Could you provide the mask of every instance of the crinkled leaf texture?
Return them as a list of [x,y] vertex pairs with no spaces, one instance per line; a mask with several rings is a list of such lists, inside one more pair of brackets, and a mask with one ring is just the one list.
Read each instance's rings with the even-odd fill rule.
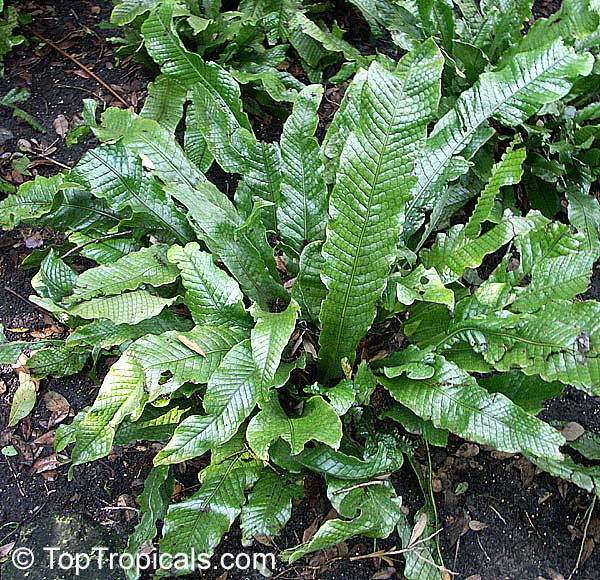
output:
[[251,421],[248,426],[246,436],[250,447],[262,460],[267,460],[269,456],[268,451],[272,442],[280,437],[289,444],[293,455],[299,454],[310,440],[320,441],[335,449],[339,447],[342,436],[342,423],[334,408],[321,397],[315,396],[305,401],[303,412],[300,417],[289,417],[284,411],[276,400],[271,399]]
[[245,493],[254,486],[263,468],[263,464],[247,453],[237,453],[231,458],[212,464],[201,473],[201,488],[190,498],[170,506],[164,521],[163,536],[160,545],[161,551],[172,554],[182,553],[190,554],[191,549],[195,548],[196,553],[212,554],[224,535],[241,512],[242,507],[246,502]]
[[298,308],[293,301],[283,313],[267,313],[253,307],[252,312],[256,319],[256,325],[251,331],[251,338],[236,345],[223,357],[219,366],[210,377],[203,402],[206,415],[192,415],[183,421],[168,444],[155,458],[155,465],[175,463],[198,456],[230,440],[258,404],[264,404],[269,397],[269,390],[273,387],[276,371],[279,366],[282,354],[295,327]]
[[433,42],[427,42],[419,49],[403,58],[410,60],[411,67],[398,74],[389,73],[375,63],[370,67],[362,91],[357,128],[348,136],[341,154],[337,179],[331,195],[329,210],[331,217],[327,227],[327,238],[322,250],[324,258],[322,277],[327,287],[327,295],[321,307],[320,364],[325,373],[334,377],[341,375],[340,360],[345,357],[354,361],[356,347],[374,321],[376,301],[384,290],[386,277],[394,260],[396,246],[403,220],[405,204],[410,200],[415,181],[412,174],[420,145],[424,139],[427,124],[435,113],[440,92],[440,76],[443,64],[442,56]]
[[425,212],[433,207],[440,197],[448,181],[465,173],[469,166],[461,154],[473,141],[488,119],[494,118],[505,125],[514,127],[525,121],[545,104],[555,101],[567,94],[578,75],[590,74],[592,62],[589,54],[579,55],[560,40],[551,44],[517,55],[501,70],[482,74],[474,86],[459,97],[453,109],[438,121],[430,135],[416,168],[417,182],[414,196],[407,209],[407,218],[403,234],[406,240],[423,224]]
[[375,538],[385,538],[392,533],[402,514],[401,507],[401,499],[397,497],[391,484],[373,485],[348,491],[347,481],[342,480],[328,479],[328,493],[337,510],[343,518],[328,520],[315,534],[308,542],[284,551],[281,556],[284,560],[292,563],[309,553],[336,545],[354,536],[359,535]]
[[433,367],[434,374],[424,378],[411,378],[407,375],[392,379],[380,377],[379,380],[396,400],[424,419],[431,420],[436,427],[447,429],[467,439],[476,441],[506,452],[520,452],[558,460],[563,457],[559,449],[565,439],[550,426],[527,413],[502,394],[498,393],[490,394],[469,374],[439,355],[423,353],[413,348],[406,350],[406,358],[423,362]]

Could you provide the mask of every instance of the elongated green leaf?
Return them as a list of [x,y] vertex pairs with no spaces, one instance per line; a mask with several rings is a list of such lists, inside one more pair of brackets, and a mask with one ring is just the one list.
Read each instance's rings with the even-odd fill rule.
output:
[[[106,456],[112,447],[117,428],[128,417],[135,419],[139,417],[148,399],[147,389],[153,399],[164,393],[170,393],[186,381],[201,383],[207,382],[223,357],[239,340],[239,335],[226,329],[206,326],[182,334],[185,340],[195,345],[204,352],[203,356],[177,339],[178,332],[168,332],[160,336],[148,335],[132,344],[111,368],[104,381],[92,408],[78,424],[73,437],[76,443],[72,456],[73,466]],[[165,382],[160,381],[164,373],[169,373],[171,379]]]
[[448,443],[448,431],[434,427],[431,421],[424,420],[416,415],[408,408],[397,404],[382,412],[381,417],[391,419],[401,424],[408,432],[420,435],[430,444],[441,447],[446,447]]
[[423,222],[424,213],[435,205],[448,180],[465,172],[468,167],[461,158],[457,158],[465,149],[488,119],[493,118],[508,126],[517,126],[539,110],[542,105],[552,102],[567,94],[576,76],[589,74],[591,67],[590,54],[578,55],[559,40],[542,48],[516,55],[505,67],[500,70],[482,74],[476,84],[460,96],[455,105],[436,125],[429,137],[426,147],[417,164],[416,173],[418,180],[414,197],[407,209],[407,220],[404,230],[405,240],[417,230]]
[[[130,554],[135,558],[144,544],[153,540],[158,533],[157,523],[166,515],[173,489],[174,482],[168,466],[161,466],[152,468],[145,481],[144,489],[138,500],[141,510],[141,517],[133,532],[128,539],[126,553]],[[128,580],[137,580],[140,572],[134,567],[125,571]]]
[[89,357],[89,353],[80,349],[73,349],[57,345],[37,350],[27,361],[27,365],[34,377],[43,378],[49,375],[56,377],[61,377],[75,374],[81,371]]
[[162,552],[174,554],[181,553],[189,554],[192,547],[196,548],[196,553],[211,555],[241,511],[242,506],[246,503],[245,491],[251,488],[256,482],[262,469],[262,464],[246,453],[241,453],[220,463],[211,465],[201,473],[202,487],[191,498],[170,506],[166,515],[160,547]]
[[265,308],[278,299],[287,301],[289,297],[283,286],[272,276],[277,274],[272,248],[268,245],[264,227],[259,223],[256,215],[252,216],[244,223],[230,200],[213,185],[207,182],[194,189],[181,186],[173,186],[168,188],[169,193],[176,199],[188,207],[188,214],[198,235],[207,245],[213,254],[219,257],[239,283],[245,294]]
[[576,463],[573,459],[567,456],[561,461],[531,456],[526,457],[538,467],[554,476],[567,480],[581,488],[600,497],[600,467],[595,465],[587,467]]
[[490,279],[491,283],[499,282],[508,283],[514,287],[515,297],[513,308],[520,311],[534,312],[551,300],[560,299],[571,299],[586,291],[592,275],[593,264],[598,255],[598,246],[590,248],[589,239],[582,233],[573,234],[569,227],[562,224],[541,220],[535,229],[527,233],[520,234],[514,241],[514,247],[518,256],[518,263],[508,266],[512,256],[507,255]]
[[128,350],[130,356],[138,360],[144,372],[144,382],[150,401],[174,391],[186,382],[201,384],[207,383],[225,355],[244,338],[243,333],[222,327],[203,326],[181,333],[172,331],[160,335],[148,335],[136,341]]
[[172,304],[177,298],[163,298],[154,295],[144,290],[137,290],[132,292],[99,298],[80,303],[72,307],[67,311],[72,315],[87,319],[94,319],[105,318],[116,324],[128,324],[133,325],[159,314],[164,308]]
[[184,148],[186,156],[199,168],[201,172],[206,172],[211,166],[214,159],[209,149],[199,125],[195,114],[193,102],[188,105],[186,117],[186,125],[184,137]]
[[491,34],[484,36],[478,35],[476,46],[483,48],[494,63],[498,55],[502,54],[506,48],[510,48],[516,41],[520,40],[522,27],[531,17],[532,2],[528,0],[501,0],[499,1],[488,1],[482,3],[482,10],[485,14],[485,18],[479,27],[489,29]]
[[281,361],[282,354],[290,339],[295,327],[300,307],[292,300],[285,311],[276,313],[263,311],[254,304],[250,311],[256,323],[251,332],[251,339],[252,353],[256,366],[259,391],[259,401],[266,401],[270,396],[269,391],[273,385],[273,379]]
[[125,212],[119,212],[109,206],[106,200],[93,197],[90,191],[85,190],[71,186],[60,190],[55,198],[52,212],[39,219],[38,223],[45,225],[48,224],[57,230],[66,231],[72,230],[78,232],[99,229],[103,231],[109,231],[113,228],[117,228],[120,222],[125,216]]
[[158,64],[162,66],[162,73],[175,77],[187,90],[197,84],[210,93],[227,115],[235,119],[244,128],[251,130],[247,117],[239,105],[239,87],[230,74],[217,64],[212,62],[205,62],[198,54],[187,51],[184,47],[176,32],[173,22],[173,4],[165,3],[143,23],[142,33],[147,51]]
[[118,426],[114,441],[114,445],[127,445],[139,441],[152,441],[165,442],[171,438],[176,428],[186,416],[190,414],[192,403],[188,400],[177,399],[165,407],[159,406],[147,405],[140,417],[133,421],[126,419]]
[[436,270],[445,284],[458,280],[468,268],[475,268],[481,265],[485,256],[496,251],[515,238],[516,235],[521,234],[525,237],[528,232],[538,227],[546,219],[536,212],[531,212],[528,217],[513,216],[508,209],[501,222],[496,226],[476,239],[469,239],[464,232],[464,226],[460,224],[452,227],[447,233],[440,233],[431,249],[421,252],[421,257],[425,266]]
[[301,486],[288,482],[284,477],[268,469],[263,471],[260,477],[249,496],[247,505],[242,509],[241,524],[243,531],[242,543],[245,547],[251,544],[255,535],[259,534],[270,537],[277,536],[291,517],[292,500],[302,498],[303,490]]
[[215,265],[210,254],[201,251],[198,243],[192,242],[182,248],[176,245],[170,249],[168,256],[171,261],[177,264],[181,272],[183,284],[186,290],[185,297],[185,302],[189,309],[196,324],[231,325],[250,328],[250,319],[245,309],[243,301],[243,296],[236,281]]
[[347,140],[340,160],[339,175],[330,199],[330,213],[332,217],[327,227],[327,239],[323,247],[325,261],[322,276],[329,291],[321,309],[320,357],[322,366],[332,377],[340,374],[340,360],[346,356],[353,362],[358,343],[373,322],[376,301],[384,290],[385,280],[395,256],[395,250],[406,204],[410,199],[414,181],[411,176],[420,141],[424,138],[426,125],[435,111],[439,97],[439,81],[443,61],[435,44],[427,43],[417,57],[411,52],[408,56],[416,68],[402,77],[388,73],[375,63],[370,67],[367,80],[363,89],[360,119],[357,129]]
[[[432,541],[427,542],[421,541],[425,538],[420,537],[413,541],[413,546],[411,542],[415,528],[409,524],[408,520],[404,514],[402,514],[397,525],[397,531],[402,543],[402,548],[408,551],[404,552],[405,564],[403,574],[407,580],[442,580],[442,571],[436,567],[434,558],[431,548]],[[419,525],[420,521],[415,517],[417,523],[415,526]]]
[[159,0],[120,0],[111,13],[111,22],[118,26],[123,26],[132,22],[135,18],[153,8],[159,3]]
[[72,292],[73,286],[77,278],[77,273],[64,263],[52,247],[49,252],[40,265],[40,269],[31,282],[32,286],[39,295],[57,302]]
[[575,440],[576,441],[569,442],[569,446],[579,452],[582,456],[591,461],[600,461],[600,435],[589,431],[586,432]]
[[474,239],[479,236],[481,231],[481,227],[483,223],[490,220],[496,201],[502,187],[519,183],[523,174],[522,165],[526,156],[526,148],[516,149],[512,145],[504,154],[499,162],[495,164],[490,178],[481,194],[470,218],[464,229],[464,235]]
[[102,239],[100,233],[92,230],[86,233],[76,232],[72,232],[69,236],[69,241],[80,247],[79,254],[100,264],[110,264],[127,254],[139,249],[140,245],[136,241],[131,238],[123,237],[112,239]]
[[300,11],[296,11],[292,18],[290,19],[289,26],[299,29],[302,33],[308,36],[317,42],[326,50],[332,52],[338,52],[343,54],[345,60],[350,61],[358,60],[364,62],[365,60],[357,49],[347,42],[328,31],[321,28]]
[[455,300],[453,291],[445,286],[435,268],[426,268],[420,263],[415,269],[405,276],[391,276],[388,284],[392,283],[396,283],[396,294],[394,298],[404,305],[411,305],[417,300],[445,304],[448,308],[453,309]]
[[279,229],[283,243],[293,249],[299,256],[305,244],[318,240],[324,240],[327,217],[327,189],[321,175],[321,160],[319,145],[314,136],[318,123],[318,108],[324,91],[320,85],[311,85],[303,90],[298,96],[292,113],[285,123],[281,137],[282,171],[281,197],[277,210]]
[[556,300],[548,303],[537,312],[520,314],[503,311],[474,317],[468,320],[451,325],[444,340],[448,343],[459,339],[471,344],[475,351],[481,354],[486,361],[502,372],[517,368],[527,375],[538,375],[547,381],[558,381],[586,390],[592,394],[600,393],[600,357],[598,353],[600,342],[600,304],[596,302],[571,302]]
[[[499,392],[491,395],[483,388],[479,386],[474,378],[454,364],[437,355],[425,355],[425,359],[435,368],[435,375],[426,379],[412,379],[407,376],[394,379],[379,378],[380,382],[387,388],[395,399],[424,419],[431,420],[436,427],[446,429],[468,439],[493,446],[497,449],[508,452],[523,452],[556,459],[562,458],[559,448],[564,442],[563,437],[547,424],[528,414]],[[411,350],[407,352],[411,356],[417,352]]]
[[333,488],[333,493],[340,495],[339,503],[346,502],[349,506],[341,509],[341,515],[354,519],[338,519],[328,520],[316,533],[309,542],[284,551],[281,556],[285,561],[292,563],[309,553],[332,546],[336,545],[356,535],[378,538],[384,538],[390,535],[401,517],[401,499],[397,497],[390,483],[345,491],[348,482],[329,480],[329,489]]
[[564,385],[558,382],[547,382],[536,376],[527,376],[518,371],[508,371],[506,374],[478,379],[479,384],[485,388],[488,392],[493,393],[498,392],[502,393],[527,412],[531,414],[536,415],[543,410],[545,401],[560,396],[564,389]]
[[163,245],[154,245],[135,252],[130,253],[110,264],[86,270],[78,277],[74,287],[72,301],[79,301],[88,300],[101,295],[108,296],[122,293],[127,290],[134,290],[143,285],[149,284],[156,287],[171,283],[179,276],[179,270],[167,261],[167,247]]
[[226,442],[234,436],[241,425],[250,414],[258,402],[259,390],[258,376],[250,346],[250,341],[246,340],[235,346],[225,355],[219,367],[211,376],[204,399],[205,416],[193,415],[182,422],[167,445],[155,458],[155,465],[171,464],[194,458]]
[[131,151],[143,158],[147,167],[152,168],[162,181],[169,182],[187,184],[192,187],[207,180],[203,174],[193,162],[188,159],[177,142],[173,133],[153,119],[140,117],[128,110],[109,108],[102,114],[102,126],[92,126],[93,131],[100,141],[113,143],[120,141]]
[[564,0],[561,4],[561,9],[557,11],[548,18],[537,19],[526,35],[506,53],[505,58],[510,58],[511,54],[530,50],[544,46],[553,41],[560,39],[568,44],[573,45],[578,49],[583,49],[598,45],[598,28],[600,24],[600,14],[595,0]]
[[367,79],[367,72],[360,69],[345,92],[342,100],[322,143],[321,150],[324,161],[324,177],[327,183],[333,183],[338,169],[341,153],[347,139],[351,132],[356,130],[360,115],[361,95],[364,85]]
[[175,78],[165,75],[160,75],[156,80],[148,85],[148,95],[139,117],[152,119],[170,131],[174,132],[183,115],[183,110],[187,95],[187,91],[179,83]]
[[347,480],[368,480],[378,476],[391,473],[397,470],[402,466],[403,460],[402,454],[394,448],[388,448],[381,442],[374,451],[361,458],[338,451],[327,445],[316,445],[315,447],[306,449],[296,456],[291,457],[289,445],[282,441],[272,444],[270,451],[270,457],[277,463],[282,462],[282,466],[289,466],[289,461],[326,476]]
[[89,151],[72,172],[88,184],[94,195],[108,200],[117,210],[129,206],[134,212],[143,214],[156,226],[172,233],[178,240],[185,241],[193,237],[184,214],[166,197],[155,177],[144,174],[141,159],[129,152],[121,145],[109,145]]
[[140,414],[146,400],[143,386],[144,378],[143,370],[136,360],[125,353],[110,369],[104,380],[97,397],[92,407],[78,424],[73,437],[75,444],[71,457],[74,466],[107,456],[112,447],[117,426],[128,416],[136,416]]
[[268,231],[278,232],[277,209],[281,201],[281,156],[279,146],[273,143],[267,143],[256,141],[249,141],[246,145],[242,158],[244,166],[243,171],[244,179],[240,186],[246,188],[249,196],[253,203],[266,202],[265,207],[261,209],[262,220]]
[[[222,105],[221,98],[208,88],[198,83],[192,87],[191,92],[193,103],[194,123],[201,133],[211,155],[224,170],[233,173],[245,173],[245,165],[250,149],[254,148],[254,153],[258,158],[260,151],[256,139],[247,123],[242,123],[238,117],[227,108]],[[236,108],[241,110],[241,103],[239,86],[233,78],[228,81],[231,85],[230,101],[236,104]]]
[[17,193],[0,201],[0,226],[5,230],[13,229],[23,221],[33,220],[51,212],[55,195],[65,186],[65,177],[61,174],[48,178],[40,176],[23,184]]
[[311,319],[313,323],[318,324],[321,305],[326,295],[327,290],[320,277],[323,265],[323,257],[321,252],[322,242],[312,242],[305,247],[300,257],[300,266],[298,275],[295,281],[292,293],[293,298],[299,303],[304,317]]
[[307,442],[314,440],[324,443],[335,449],[339,447],[342,435],[342,425],[337,413],[322,397],[316,396],[305,401],[303,414],[298,417],[291,417],[287,415],[277,400],[271,399],[255,417],[249,423],[246,434],[249,446],[261,459],[267,460],[269,447],[273,441],[280,437],[289,444],[293,455],[299,454],[304,448]]
[[593,253],[596,258],[600,252],[600,205],[597,199],[591,195],[587,195],[577,192],[567,192],[569,222],[580,232],[586,236],[587,244],[587,250]]

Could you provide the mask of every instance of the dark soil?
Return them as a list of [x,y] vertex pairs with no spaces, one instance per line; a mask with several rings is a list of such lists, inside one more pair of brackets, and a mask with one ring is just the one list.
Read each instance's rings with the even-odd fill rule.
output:
[[[459,574],[456,578],[476,580],[557,580],[568,577],[576,561],[582,541],[583,518],[592,498],[575,487],[538,472],[524,459],[465,446],[453,439],[449,449],[432,451],[434,494],[440,517],[442,551],[447,567]],[[50,390],[65,396],[74,414],[93,402],[107,363],[103,364],[94,381],[87,371],[75,377],[42,380],[36,408],[16,429],[7,429],[8,414],[17,379],[12,368],[0,366],[0,448],[12,443],[20,453],[16,458],[0,457],[0,538],[6,534],[5,523],[23,525],[54,512],[83,514],[126,537],[135,523],[135,498],[141,490],[155,450],[144,444],[116,450],[107,459],[75,469],[74,479],[68,482],[66,468],[59,465],[38,474],[41,459],[53,454],[49,411],[42,400]],[[82,111],[82,98],[95,97],[101,106],[117,104],[112,96],[92,79],[81,76],[78,67],[50,48],[33,41],[13,52],[6,61],[6,76],[0,80],[0,95],[17,86],[26,86],[33,96],[21,107],[38,119],[48,132],[43,136],[1,108],[0,125],[14,136],[2,144],[4,177],[16,184],[29,177],[10,168],[10,155],[29,146],[28,158],[36,162],[31,172],[53,173],[60,169],[56,163],[72,166],[95,141],[91,137],[69,150],[52,125],[60,114],[71,123]],[[91,67],[138,111],[150,76],[131,61],[116,68],[113,52],[105,38],[115,34],[97,26],[110,14],[110,0],[48,0],[42,3],[24,2],[25,10],[34,14],[33,28]],[[10,340],[32,340],[31,332],[41,331],[56,322],[28,301],[31,274],[17,268],[29,250],[24,243],[34,232],[22,229],[0,235],[0,319]],[[322,521],[329,511],[321,480],[310,481],[305,485],[308,499],[295,507],[293,518],[274,546],[240,547],[240,527],[233,527],[218,552],[277,552],[300,542],[305,531],[315,520]],[[276,570],[280,578],[365,580],[376,577],[402,578],[400,574],[385,575],[388,565],[381,560],[339,561],[325,565],[340,553],[335,548],[293,568]],[[550,402],[543,418],[576,421],[589,430],[600,434],[600,399],[589,397],[578,391],[568,390],[562,398]],[[415,476],[407,465],[393,479],[411,515],[421,507],[422,499]],[[600,579],[600,550],[596,549],[582,565],[577,580]],[[393,541],[357,540],[347,547],[350,554],[364,554],[393,546]],[[228,573],[216,568],[201,576],[208,579],[235,580],[264,578],[259,573]],[[335,110],[341,93],[332,89],[322,111],[325,124]],[[177,474],[185,486],[194,485],[198,463],[189,463],[186,473]],[[260,119],[255,127],[268,140],[278,122]],[[587,298],[600,299],[600,272],[597,268]],[[558,2],[537,2],[536,16],[550,14]],[[52,232],[41,232],[42,243],[52,243]],[[0,548],[12,539],[7,537],[0,541]]]

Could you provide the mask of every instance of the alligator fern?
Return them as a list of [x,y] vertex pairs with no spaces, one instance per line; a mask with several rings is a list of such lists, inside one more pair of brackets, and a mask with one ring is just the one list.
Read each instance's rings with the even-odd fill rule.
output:
[[[325,478],[329,498],[340,517],[326,522],[308,542],[281,553],[290,562],[358,535],[382,539],[396,532],[403,547],[410,546],[411,528],[390,478],[413,454],[418,434],[430,445],[445,445],[449,432],[506,452],[523,454],[543,468],[599,493],[600,468],[579,466],[567,454],[561,433],[535,416],[545,399],[557,396],[566,384],[600,396],[600,304],[578,298],[588,287],[594,262],[600,257],[600,205],[587,192],[573,191],[568,196],[569,226],[535,211],[520,211],[512,193],[521,181],[526,153],[521,139],[500,140],[497,133],[519,126],[535,114],[569,95],[575,85],[592,72],[593,56],[558,39],[507,57],[505,65],[484,73],[444,111],[440,111],[445,56],[432,38],[418,43],[397,63],[374,63],[356,75],[321,145],[315,136],[323,88],[313,84],[300,91],[277,144],[260,142],[243,110],[238,83],[221,65],[185,56],[183,46],[167,42],[150,48],[191,93],[198,140],[175,141],[172,122],[109,108],[98,125],[88,101],[85,118],[103,145],[87,153],[72,171],[49,178],[37,177],[0,204],[2,226],[50,225],[67,233],[68,242],[47,252],[34,279],[35,302],[74,330],[62,344],[35,343],[28,363],[34,373],[59,376],[81,370],[91,355],[117,354],[94,403],[56,433],[57,451],[69,450],[72,468],[106,456],[112,447],[144,439],[163,442],[140,500],[145,512],[127,547],[133,553],[157,534],[157,519],[164,520],[160,545],[165,552],[212,552],[238,517],[246,544],[258,534],[277,536],[289,519],[305,474],[313,472]],[[200,489],[170,507],[174,465],[207,454],[208,466],[200,472]],[[406,556],[407,578],[441,578],[444,568],[432,540],[411,547]],[[205,177],[213,159],[226,171],[240,175],[232,200]],[[459,186],[478,196],[472,211],[444,227],[468,198],[453,195]],[[1,360],[15,359],[24,344],[0,346]],[[484,164],[471,161],[483,145],[497,154]],[[98,264],[80,273],[73,268],[77,254]]]

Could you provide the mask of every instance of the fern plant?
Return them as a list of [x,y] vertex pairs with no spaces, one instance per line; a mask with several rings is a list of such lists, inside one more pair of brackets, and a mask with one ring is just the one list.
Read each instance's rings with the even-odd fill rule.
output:
[[8,3],[5,4],[4,0],[0,0],[0,76],[4,75],[4,59],[6,55],[12,51],[14,47],[19,45],[25,42],[25,37],[19,34],[15,34],[15,30],[19,27],[20,21],[27,22],[28,19],[19,15],[16,7]]
[[295,0],[264,0],[240,2],[233,10],[224,8],[221,2],[200,3],[194,0],[176,2],[172,0],[124,0],[116,3],[110,22],[124,29],[125,38],[114,38],[118,54],[132,53],[143,60],[147,66],[157,66],[164,71],[149,88],[151,106],[160,111],[160,103],[183,104],[189,86],[185,77],[174,78],[169,72],[169,65],[165,66],[165,53],[160,50],[165,36],[171,36],[173,43],[180,43],[180,37],[186,47],[191,47],[192,63],[199,58],[216,62],[227,69],[241,83],[255,89],[247,92],[245,103],[247,110],[252,104],[256,111],[267,108],[277,112],[272,103],[293,102],[305,84],[289,72],[291,60],[302,67],[302,76],[306,75],[313,83],[322,80],[324,70],[329,68],[334,83],[346,80],[362,66],[366,68],[376,55],[363,56],[359,50],[343,39],[344,31],[335,24],[332,31],[323,21],[328,6],[317,3],[309,5]]
[[[57,431],[56,448],[61,454],[69,447],[72,468],[106,456],[114,446],[141,440],[164,441],[140,499],[143,515],[127,547],[133,554],[157,534],[157,520],[164,520],[160,548],[166,552],[211,553],[239,517],[246,545],[258,534],[276,536],[289,519],[307,472],[324,477],[329,499],[340,517],[326,521],[310,540],[281,553],[290,562],[358,535],[382,539],[396,533],[405,555],[407,579],[441,578],[445,569],[435,545],[435,511],[427,502],[422,511],[427,541],[415,541],[391,477],[407,458],[413,466],[417,434],[429,445],[445,446],[449,432],[506,452],[522,454],[541,467],[598,494],[600,467],[578,465],[567,453],[561,433],[535,416],[543,403],[568,385],[600,395],[600,304],[577,299],[586,290],[600,250],[600,206],[587,192],[568,192],[569,226],[535,211],[520,212],[511,191],[521,181],[526,151],[520,138],[494,141],[499,156],[482,172],[476,153],[498,132],[518,128],[540,110],[567,97],[577,82],[593,72],[593,55],[560,39],[508,56],[504,65],[484,73],[440,115],[445,56],[432,38],[416,44],[399,62],[374,62],[356,74],[321,144],[315,136],[323,87],[311,84],[299,92],[278,144],[258,139],[241,104],[239,84],[225,68],[192,56],[169,34],[162,34],[150,49],[161,55],[168,74],[184,82],[192,98],[197,138],[178,145],[169,122],[115,108],[106,110],[97,125],[93,102],[86,102],[85,119],[103,145],[87,153],[73,170],[50,178],[38,177],[0,204],[1,226],[48,225],[68,233],[68,243],[47,252],[33,281],[37,303],[74,330],[64,342],[8,343],[0,346],[0,362],[13,362],[24,347],[35,349],[27,364],[36,376],[71,374],[104,352],[120,355],[105,377],[95,403]],[[200,490],[170,506],[175,465],[206,454],[211,458],[200,474]],[[238,178],[234,195],[220,191],[204,174],[213,161]],[[466,185],[479,191],[468,218],[446,227],[465,199],[453,195]],[[98,266],[77,272],[76,255],[93,260]]]

